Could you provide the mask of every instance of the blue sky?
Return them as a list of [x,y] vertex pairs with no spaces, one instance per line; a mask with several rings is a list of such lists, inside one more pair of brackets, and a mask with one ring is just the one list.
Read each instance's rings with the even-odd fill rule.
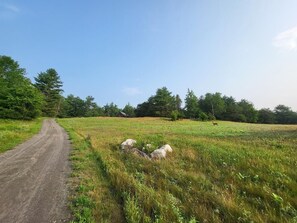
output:
[[232,0],[227,1],[195,0],[152,0],[148,1],[130,0],[104,0],[74,1],[0,0],[0,55],[7,55],[18,61],[22,67],[26,68],[28,75],[31,79],[40,72],[50,68],[55,68],[64,83],[64,95],[73,94],[82,98],[92,95],[100,106],[113,102],[122,107],[129,102],[135,106],[154,94],[157,88],[165,86],[174,93],[184,98],[188,88],[194,91],[198,97],[208,92],[220,92],[225,95],[232,96],[239,100],[243,98],[253,102],[256,108],[268,107],[273,108],[279,104],[285,104],[297,112],[297,0]]

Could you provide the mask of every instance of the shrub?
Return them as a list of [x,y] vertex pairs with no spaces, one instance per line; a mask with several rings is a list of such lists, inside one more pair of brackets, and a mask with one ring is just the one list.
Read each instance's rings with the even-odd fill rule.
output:
[[171,112],[171,121],[175,121],[179,119],[179,112],[176,110],[175,110]]
[[200,112],[199,115],[199,120],[203,121],[207,121],[208,119],[208,115],[206,113],[202,112]]

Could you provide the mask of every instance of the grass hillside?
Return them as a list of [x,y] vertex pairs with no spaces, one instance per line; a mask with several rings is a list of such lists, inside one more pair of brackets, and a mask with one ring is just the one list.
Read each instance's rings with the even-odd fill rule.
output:
[[[75,119],[60,119],[59,123],[69,132],[75,148],[72,153],[73,171],[72,183],[73,187],[73,211],[78,222],[207,222],[297,222],[297,126],[244,124],[245,123],[219,122],[219,126],[214,126],[209,122],[201,122],[185,120],[174,122],[157,118],[137,118],[133,119],[115,118],[77,118]],[[119,147],[120,143],[128,138],[136,139],[139,147],[147,143],[152,143],[156,148],[166,143],[171,145],[174,151],[163,161],[150,161],[134,155],[122,153]]]
[[35,134],[38,133],[41,128],[42,120],[43,119],[36,119],[32,121],[11,120],[5,119],[0,119],[0,153],[4,152],[10,149],[11,149],[17,145],[30,138]]

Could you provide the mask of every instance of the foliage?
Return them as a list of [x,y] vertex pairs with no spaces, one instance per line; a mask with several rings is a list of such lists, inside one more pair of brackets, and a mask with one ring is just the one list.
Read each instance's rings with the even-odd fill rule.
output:
[[216,92],[218,93],[213,94],[209,93],[205,94],[205,96],[201,96],[199,100],[199,104],[202,111],[208,114],[212,114],[218,119],[222,119],[223,113],[225,112],[226,106],[225,108],[225,103],[220,93]]
[[[199,112],[198,119],[201,121],[207,121],[209,118],[209,116],[203,112]],[[211,121],[212,119],[211,118],[213,117],[210,117]]]
[[177,121],[179,118],[179,112],[176,110],[175,110],[171,112],[171,121]]
[[188,91],[185,100],[185,114],[187,118],[193,119],[198,118],[200,109],[199,108],[198,99],[196,95],[195,95],[193,91],[188,89]]
[[272,124],[276,122],[275,117],[275,113],[269,109],[267,109],[263,108],[265,109],[260,109],[258,112],[258,122],[261,123]]
[[58,74],[55,69],[51,68],[52,69],[49,69],[44,72],[39,73],[37,77],[33,78],[35,79],[35,85],[45,97],[45,105],[42,110],[44,116],[52,117],[56,117],[58,114],[60,110],[62,97],[61,94],[63,92],[62,87],[62,80],[61,82],[60,77]]
[[297,113],[292,111],[291,108],[284,105],[279,105],[275,107],[274,112],[275,110],[275,115],[276,121],[277,123],[286,124],[297,124]]
[[63,100],[61,112],[62,113],[61,116],[64,117],[84,117],[86,114],[86,108],[85,101],[82,99],[71,94],[72,95],[69,95]]
[[162,87],[164,88],[157,89],[156,94],[152,96],[148,99],[148,101],[138,105],[136,111],[137,116],[143,117],[144,116],[151,116],[166,117],[170,117],[172,111],[177,107],[180,102],[181,101],[176,101],[176,97],[172,96],[172,93],[168,91],[167,87]]
[[146,101],[147,102],[144,102],[140,104],[137,105],[135,112],[137,117],[139,117],[152,116],[153,112],[149,111],[151,110],[150,102]]
[[91,96],[87,96],[85,100],[84,100],[79,97],[75,97],[75,96],[71,94],[64,98],[62,100],[62,105],[59,113],[59,117],[88,117],[103,116],[104,112],[102,108],[101,108],[94,102],[94,98]]
[[85,100],[85,107],[86,113],[85,111],[85,116],[88,117],[103,116],[104,112],[102,108],[97,105],[94,101],[95,99],[91,96],[87,96]]
[[128,103],[125,107],[124,106],[123,112],[129,116],[127,117],[135,117],[135,108]]
[[29,79],[25,77],[26,70],[19,67],[18,63],[9,57],[5,56],[0,56],[0,118],[21,119],[31,119],[35,118],[40,115],[41,108],[43,104],[43,98],[39,91],[34,87]]
[[241,116],[242,114],[245,118],[245,122],[253,123],[257,122],[258,116],[257,110],[254,108],[253,104],[249,102],[246,100],[242,99],[238,104],[241,110]]
[[170,117],[168,116],[172,113],[171,112],[175,107],[175,97],[171,95],[172,93],[168,91],[169,90],[165,87],[162,88],[158,89],[157,88],[156,94],[149,99],[151,101],[151,105],[153,106],[154,115],[156,116],[163,117]]
[[236,121],[242,121],[243,117],[241,116],[242,114],[242,110],[236,101],[233,97],[224,96],[223,98],[225,105],[225,111],[222,118],[223,120]]
[[[104,116],[115,117],[119,115],[121,110],[117,105],[113,103],[107,104],[102,108],[95,103],[93,96],[88,96],[85,100],[70,94],[66,98],[62,97],[62,82],[56,70],[52,68],[38,74],[33,85],[29,79],[25,77],[25,69],[19,67],[18,63],[9,57],[5,56],[0,56],[0,118],[23,119],[32,119],[38,117],[42,112],[44,116],[57,117],[85,117]],[[156,94],[148,98],[148,100],[137,105],[136,109],[128,103],[122,111],[130,117],[142,117],[146,116],[159,117],[167,117],[176,120],[185,117],[190,119],[209,120],[223,120],[253,123],[263,123],[270,124],[274,123],[283,124],[297,124],[297,112],[292,111],[291,108],[284,105],[279,105],[275,107],[274,111],[267,109],[261,109],[257,111],[252,103],[244,99],[238,102],[232,97],[224,96],[220,93],[207,93],[198,99],[192,90],[188,90],[185,100],[185,107],[182,109],[182,101],[179,95],[173,95],[165,86],[156,90]]]
[[[141,222],[281,222],[293,222],[297,217],[295,193],[297,193],[296,181],[297,177],[295,169],[296,160],[297,130],[295,125],[267,125],[227,122],[221,121],[219,126],[214,127],[211,122],[201,122],[186,120],[175,122],[169,122],[165,119],[153,118],[142,118],[128,119],[99,117],[101,118],[71,119],[62,119],[58,121],[73,134],[86,140],[86,146],[80,152],[87,153],[76,158],[76,169],[84,170],[83,174],[76,172],[79,181],[87,182],[91,189],[86,193],[95,205],[91,208],[95,222],[128,222],[131,218]],[[156,147],[161,143],[170,143],[173,149],[173,153],[168,155],[166,159],[161,161],[150,161],[134,155],[121,152],[119,148],[120,143],[128,138],[132,138],[143,144],[150,143]],[[75,140],[74,147],[80,142]],[[90,206],[89,202],[85,202],[86,207]],[[86,166],[94,166],[91,170]]]
[[107,104],[103,107],[103,108],[105,116],[113,117],[117,117],[119,115],[120,111],[120,110],[117,105],[112,102],[113,103]]

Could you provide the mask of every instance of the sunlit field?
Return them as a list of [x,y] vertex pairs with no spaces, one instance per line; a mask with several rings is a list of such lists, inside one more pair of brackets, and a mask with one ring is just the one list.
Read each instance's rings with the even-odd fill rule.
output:
[[[297,126],[248,124],[229,122],[218,122],[218,126],[213,126],[211,122],[203,122],[184,120],[175,122],[158,118],[76,118],[74,119],[59,119],[58,122],[69,132],[74,148],[71,155],[73,170],[71,183],[72,187],[72,209],[75,215],[76,221],[97,222],[297,222]],[[123,153],[118,146],[127,138],[136,139],[140,150],[143,144],[150,143],[154,145],[150,152],[156,148],[167,143],[172,146],[173,151],[165,160],[155,161],[150,161],[132,154]]]
[[41,128],[42,119],[38,119],[31,121],[12,120],[4,119],[0,119],[0,153],[12,148],[22,142],[28,139],[38,132]]

